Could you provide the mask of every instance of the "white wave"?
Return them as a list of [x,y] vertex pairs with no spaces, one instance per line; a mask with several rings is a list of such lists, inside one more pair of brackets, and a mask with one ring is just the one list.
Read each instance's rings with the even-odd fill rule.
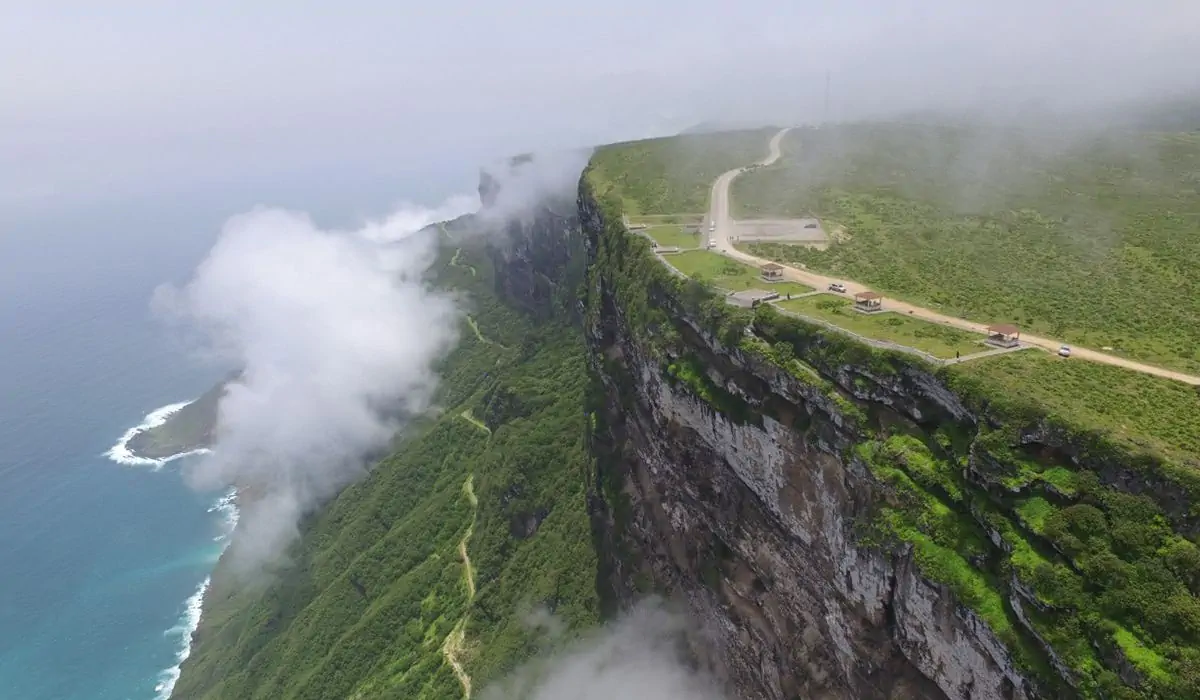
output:
[[237,505],[237,494],[236,489],[231,489],[212,506],[208,509],[208,513],[219,513],[223,516],[222,533],[216,537],[214,541],[225,542],[232,535],[237,525],[240,514]]
[[201,616],[203,600],[211,581],[211,577],[206,577],[201,583],[193,595],[186,600],[184,613],[179,624],[163,633],[167,636],[176,636],[180,638],[179,648],[176,654],[176,665],[159,673],[159,681],[155,687],[155,700],[168,700],[180,675],[182,663],[189,657],[191,649],[191,636],[199,624]]
[[195,399],[164,406],[148,414],[140,424],[126,431],[116,443],[104,455],[115,462],[130,466],[151,466],[157,469],[169,462],[192,455],[207,454],[210,450],[203,448],[180,453],[161,459],[154,459],[137,456],[128,448],[129,441],[135,436],[145,431],[162,425],[170,416],[194,401]]
[[[181,674],[181,665],[190,656],[192,637],[201,620],[204,597],[211,583],[211,575],[202,581],[193,595],[185,601],[184,611],[179,623],[166,631],[163,635],[179,638],[175,665],[160,672],[155,687],[155,700],[169,700],[175,686]],[[222,552],[228,545],[228,540],[236,527],[240,513],[237,506],[237,494],[235,489],[231,489],[206,510],[210,513],[219,513],[222,517],[222,534],[215,540],[223,543]]]

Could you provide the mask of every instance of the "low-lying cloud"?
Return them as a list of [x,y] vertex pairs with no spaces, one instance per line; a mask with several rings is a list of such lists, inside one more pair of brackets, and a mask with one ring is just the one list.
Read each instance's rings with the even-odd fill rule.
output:
[[724,700],[719,684],[707,674],[689,665],[679,643],[688,623],[687,618],[668,609],[659,601],[651,599],[642,603],[624,617],[569,646],[559,654],[527,665],[502,682],[484,689],[480,696],[482,700]]
[[579,178],[592,154],[592,149],[575,149],[539,154],[535,156],[520,156],[485,169],[484,181],[493,183],[491,190],[483,193],[485,207],[480,212],[481,220],[488,224],[501,224],[533,214],[538,206],[566,205],[573,208]]
[[353,231],[322,230],[305,213],[263,208],[229,219],[210,253],[183,288],[165,287],[156,292],[155,308],[199,335],[201,349],[244,371],[221,400],[214,450],[184,475],[192,486],[206,490],[236,485],[245,492],[238,532],[231,549],[235,563],[254,566],[277,556],[296,535],[299,519],[363,472],[364,456],[386,445],[403,419],[427,408],[437,384],[434,364],[457,340],[458,313],[452,296],[429,286],[424,276],[437,255],[437,236],[424,227],[471,211],[479,205],[476,197],[456,197],[437,209],[409,207]]

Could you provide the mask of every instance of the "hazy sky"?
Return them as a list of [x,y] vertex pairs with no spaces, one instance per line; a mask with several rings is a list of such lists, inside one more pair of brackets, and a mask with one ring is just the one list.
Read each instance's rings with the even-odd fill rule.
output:
[[422,172],[435,166],[465,168],[481,159],[526,149],[585,144],[669,132],[701,120],[734,117],[779,121],[819,117],[825,70],[832,70],[835,117],[928,104],[1022,103],[1025,98],[1104,99],[1181,86],[1193,78],[1200,53],[1200,4],[1190,0],[847,0],[816,2],[809,0],[614,0],[586,3],[541,0],[398,2],[275,0],[208,2],[0,0],[0,208],[161,189],[186,192],[193,184],[300,175],[337,179],[351,173]]

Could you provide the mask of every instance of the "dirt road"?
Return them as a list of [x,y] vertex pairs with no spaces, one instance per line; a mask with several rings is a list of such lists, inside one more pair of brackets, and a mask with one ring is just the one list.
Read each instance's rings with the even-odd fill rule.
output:
[[[711,194],[710,220],[715,222],[715,231],[709,236],[714,239],[716,251],[738,260],[756,266],[772,261],[736,250],[731,243],[730,237],[736,226],[729,209],[729,192],[732,181],[749,168],[743,167],[724,172],[714,183]],[[1200,377],[1141,363],[1116,356],[1072,345],[1071,352],[1072,359],[1080,359],[1117,366],[1151,375],[1200,386]],[[951,316],[891,298],[883,298],[883,307],[891,311],[985,335],[987,325]],[[845,296],[853,297],[854,294],[870,290],[866,286],[851,280],[826,276],[784,264],[783,271],[786,279],[802,283],[819,290],[825,290],[831,282],[840,282],[846,286]],[[781,130],[771,139],[767,156],[758,165],[769,165],[781,158],[781,143],[790,128]],[[1021,342],[1036,346],[1055,352],[1064,344],[1060,341],[1021,333]]]
[[[442,653],[462,687],[464,700],[470,700],[472,693],[472,680],[461,661],[466,647],[465,628],[467,617],[465,613],[446,638],[442,646]],[[475,571],[468,552],[468,544],[473,534],[474,524],[477,513],[478,501],[473,489],[473,475],[470,475],[464,484],[463,491],[472,509],[471,520],[466,532],[458,545],[459,558],[463,562],[464,570],[463,576],[468,590],[467,606],[468,610],[476,594]]]

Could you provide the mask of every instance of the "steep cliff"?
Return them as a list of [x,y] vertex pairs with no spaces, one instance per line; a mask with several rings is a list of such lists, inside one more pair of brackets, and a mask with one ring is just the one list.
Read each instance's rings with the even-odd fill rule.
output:
[[610,612],[652,589],[686,600],[705,626],[691,647],[742,698],[906,698],[1195,697],[1198,551],[1192,541],[1195,483],[1190,471],[1152,457],[1123,452],[1100,436],[1082,434],[1018,401],[1003,401],[945,369],[934,370],[906,356],[878,351],[762,307],[755,313],[729,308],[706,287],[670,275],[641,239],[623,231],[620,203],[584,174],[578,207],[590,257],[585,330],[593,379],[589,397],[597,471],[591,516],[601,551],[601,594]]
[[[736,700],[879,698],[1193,698],[1200,686],[1200,552],[1194,543],[1200,482],[1187,464],[1130,449],[949,368],[935,368],[763,308],[733,308],[707,286],[671,274],[642,238],[624,230],[621,207],[589,169],[575,198],[552,192],[529,214],[446,225],[438,281],[467,293],[462,345],[442,365],[444,412],[412,430],[370,475],[308,521],[285,574],[264,589],[240,587],[219,569],[175,697],[448,697],[485,684],[546,647],[522,618],[531,608],[549,608],[575,630],[615,614],[652,591],[684,602],[700,624],[686,640],[697,662],[713,670]],[[482,177],[480,195],[493,216],[502,209],[504,173]],[[475,224],[504,228],[485,245],[470,230]]]

